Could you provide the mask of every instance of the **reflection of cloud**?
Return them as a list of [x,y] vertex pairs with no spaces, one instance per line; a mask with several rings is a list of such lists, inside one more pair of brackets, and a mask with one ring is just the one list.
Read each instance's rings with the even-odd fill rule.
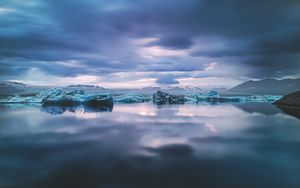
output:
[[209,128],[210,131],[216,133],[218,132],[218,130],[215,126],[211,124],[205,123],[204,125]]
[[7,14],[11,13],[16,12],[16,10],[11,8],[1,7],[0,8],[0,15],[3,14]]
[[153,148],[149,147],[145,148],[147,151],[152,153],[157,154],[163,157],[163,156],[168,157],[187,157],[191,156],[194,150],[193,149],[191,146],[182,144],[170,144],[172,145],[165,144],[160,147],[156,148]]
[[187,143],[187,140],[184,138],[180,138],[168,137],[161,135],[162,136],[158,136],[148,135],[150,136],[145,135],[140,142],[140,144],[146,147],[149,147],[156,148],[160,147],[164,145],[177,144],[183,144]]
[[142,57],[146,58],[153,59],[160,57],[181,56],[187,55],[186,54],[186,52],[184,51],[173,50],[167,49],[162,48],[158,46],[153,46],[149,47],[145,47],[140,49],[139,52],[141,56]]
[[133,104],[129,105],[123,104],[125,105],[120,104],[119,105],[115,105],[114,112],[121,113],[127,113],[139,115],[144,116],[156,116],[157,114],[157,110],[154,105],[144,104]]
[[264,115],[275,115],[281,113],[279,109],[278,108],[274,108],[274,105],[269,103],[248,103],[244,104],[233,104],[233,105],[246,112],[252,114],[253,113]]
[[61,115],[65,113],[66,113],[67,116],[75,116],[79,118],[89,119],[92,118],[96,118],[99,112],[111,112],[113,108],[113,106],[98,106],[78,105],[64,106],[46,105],[48,106],[44,106],[40,107],[40,110],[44,112],[46,112],[53,115]]
[[222,117],[227,116],[225,117],[232,116],[241,116],[245,114],[237,108],[231,105],[219,105],[215,106],[209,105],[181,105],[183,106],[179,106],[179,112],[175,114],[178,116],[197,117]]
[[[240,115],[216,116],[207,118],[202,116],[174,116],[180,106],[165,106],[161,108],[147,104],[138,104],[136,105],[124,105],[112,113],[101,113],[101,118],[82,119],[76,117],[75,113],[67,112],[59,116],[54,116],[41,112],[36,108],[9,109],[1,108],[0,145],[0,182],[2,187],[77,187],[131,187],[135,188],[146,187],[200,187],[263,187],[293,187],[297,188],[300,183],[299,177],[300,157],[299,120],[276,115],[263,116],[259,115],[252,115],[236,108]],[[156,112],[156,116],[142,116],[137,112],[131,113],[140,109]],[[215,128],[221,129],[217,135],[211,131]],[[215,109],[231,109],[224,104],[222,108],[216,107]],[[89,117],[90,113],[85,114],[81,109],[80,115]],[[184,105],[186,109],[191,109],[190,105]]]
[[218,62],[211,62],[213,63],[206,64],[205,71],[211,71],[215,69],[218,65]]

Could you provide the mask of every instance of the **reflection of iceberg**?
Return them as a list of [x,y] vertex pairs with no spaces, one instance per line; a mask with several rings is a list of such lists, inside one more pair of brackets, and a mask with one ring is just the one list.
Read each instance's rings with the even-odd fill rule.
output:
[[298,108],[294,108],[284,107],[276,106],[285,113],[289,115],[297,118],[300,119],[300,109]]
[[279,114],[281,113],[279,109],[277,108],[271,103],[263,102],[265,103],[245,103],[241,104],[241,103],[235,104],[233,105],[246,112],[251,114],[254,113],[265,115],[267,115],[266,116]]
[[96,112],[111,112],[113,109],[113,105],[103,106],[94,106],[88,105],[90,106],[85,105],[84,107],[83,105],[84,111],[85,113]]
[[74,112],[75,112],[75,108],[74,110],[75,107],[69,106],[44,106],[40,108],[42,112],[46,112],[50,114],[57,115],[63,114],[63,113],[67,111]]
[[84,113],[102,112],[111,112],[113,108],[113,106],[92,106],[88,105],[70,106],[63,106],[47,105],[43,105],[40,109],[41,111],[49,113],[49,114],[58,115],[62,114],[66,112],[70,112],[74,113],[83,109]]
[[54,88],[49,90],[43,91],[38,94],[34,96],[28,97],[22,97],[18,95],[17,95],[10,97],[1,100],[0,103],[41,103],[44,105],[54,105],[67,106],[83,104],[83,105],[98,106],[104,105],[107,106],[112,106],[113,104],[113,96],[110,94],[105,93],[95,94],[85,94],[84,90],[78,90],[78,89],[68,92],[62,89],[58,88]]

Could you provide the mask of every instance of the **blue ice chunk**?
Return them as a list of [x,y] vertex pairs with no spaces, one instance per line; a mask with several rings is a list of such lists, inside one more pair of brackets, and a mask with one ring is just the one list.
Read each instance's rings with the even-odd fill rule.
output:
[[147,102],[151,101],[151,98],[146,96],[141,95],[137,95],[129,94],[128,95],[124,95],[118,96],[115,97],[114,101],[118,103],[140,103]]

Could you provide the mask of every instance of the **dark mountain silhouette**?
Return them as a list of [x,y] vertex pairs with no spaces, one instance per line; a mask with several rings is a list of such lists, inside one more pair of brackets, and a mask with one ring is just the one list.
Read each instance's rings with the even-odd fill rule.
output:
[[266,94],[283,95],[294,92],[300,90],[300,78],[296,79],[284,79],[280,80],[274,79],[265,79],[257,81],[253,81],[251,80],[243,83],[237,86],[236,86],[229,90],[231,92],[237,93],[254,94]]
[[1,83],[0,81],[0,92],[1,90],[0,94],[2,95],[6,95],[15,94],[17,92],[21,92],[25,90],[26,89],[26,85],[22,83],[6,81],[2,81]]
[[285,96],[279,100],[274,103],[277,107],[278,107],[284,112],[292,116],[296,117],[300,119],[300,89],[299,91],[289,94]]
[[300,109],[300,89],[299,91],[289,94],[285,96],[279,100],[274,103],[274,104],[278,106],[289,107],[299,107]]
[[31,96],[36,94],[43,90],[51,88],[48,86],[42,86],[26,84],[18,82],[6,81],[0,81],[0,97],[4,97],[13,95],[17,94],[23,96]]

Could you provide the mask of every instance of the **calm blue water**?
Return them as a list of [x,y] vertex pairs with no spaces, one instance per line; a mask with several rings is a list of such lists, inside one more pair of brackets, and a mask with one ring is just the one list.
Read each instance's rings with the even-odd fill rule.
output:
[[0,187],[7,188],[117,188],[147,188],[160,187],[209,188],[214,187],[243,188],[247,187],[256,188],[300,188],[300,120],[283,112],[271,104],[246,104],[234,105],[230,104],[214,105],[173,105],[159,106],[146,104],[132,104],[116,105],[111,109],[63,108],[47,108],[24,106],[15,107],[1,106],[0,127]]

